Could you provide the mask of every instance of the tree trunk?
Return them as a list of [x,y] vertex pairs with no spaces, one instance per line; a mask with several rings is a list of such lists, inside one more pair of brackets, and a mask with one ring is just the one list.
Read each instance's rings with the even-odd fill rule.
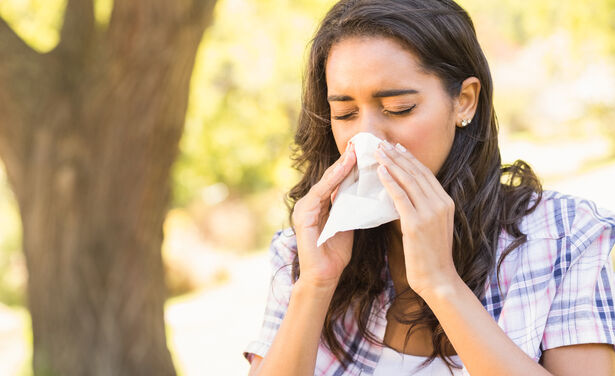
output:
[[60,43],[51,53],[40,54],[30,49],[0,18],[0,156],[5,164],[8,178],[17,198],[23,225],[23,242],[29,276],[27,293],[33,331],[33,368],[36,375],[175,375],[174,369],[166,343],[163,309],[166,294],[161,254],[162,226],[168,207],[170,192],[170,168],[177,154],[185,117],[191,74],[197,49],[205,28],[211,21],[215,0],[116,0],[108,27],[97,31],[93,13],[93,0],[68,0]]

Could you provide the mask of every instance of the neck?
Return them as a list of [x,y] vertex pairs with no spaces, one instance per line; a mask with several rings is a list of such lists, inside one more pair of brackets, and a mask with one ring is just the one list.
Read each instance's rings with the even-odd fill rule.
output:
[[388,265],[397,295],[401,293],[409,288],[405,271],[405,258],[403,248],[402,234],[399,220],[397,220],[392,223],[391,230],[391,236],[389,246],[387,251],[388,253]]
[[396,220],[392,222],[391,239],[389,249],[389,256],[402,257],[403,260],[403,250],[402,233],[401,229],[400,220]]

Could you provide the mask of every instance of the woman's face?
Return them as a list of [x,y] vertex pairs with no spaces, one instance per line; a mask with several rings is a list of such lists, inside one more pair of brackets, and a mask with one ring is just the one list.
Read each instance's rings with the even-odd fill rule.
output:
[[456,125],[466,118],[471,119],[474,113],[475,106],[460,105],[459,98],[451,98],[444,89],[439,78],[434,75],[425,74],[419,68],[418,60],[413,53],[403,47],[395,40],[383,37],[348,37],[334,44],[330,50],[326,66],[327,95],[331,110],[331,125],[337,147],[341,154],[345,149],[348,141],[358,132],[369,132],[394,144],[399,143],[408,149],[412,154],[436,175],[450,152],[454,138]]

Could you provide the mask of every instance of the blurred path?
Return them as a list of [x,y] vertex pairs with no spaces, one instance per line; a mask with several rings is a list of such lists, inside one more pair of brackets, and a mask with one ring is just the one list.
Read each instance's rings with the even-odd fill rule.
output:
[[242,354],[243,348],[252,340],[258,336],[264,312],[270,275],[269,256],[268,250],[249,256],[238,256],[226,266],[231,274],[229,283],[211,290],[193,294],[177,302],[171,301],[166,310],[166,321],[171,333],[169,340],[173,343],[176,367],[184,376],[203,375],[248,375],[249,364]]
[[26,327],[30,327],[28,321],[30,318],[28,312],[24,309],[9,307],[0,303],[0,375],[20,375],[26,371],[27,367],[24,368],[25,362],[30,359],[31,347],[28,345],[26,335]]

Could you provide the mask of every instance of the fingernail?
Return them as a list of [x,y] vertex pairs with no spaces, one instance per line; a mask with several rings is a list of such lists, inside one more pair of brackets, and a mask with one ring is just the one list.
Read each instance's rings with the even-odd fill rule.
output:
[[353,143],[350,143],[348,149],[348,151],[349,153],[354,151],[355,147]]
[[398,143],[397,143],[395,147],[399,152],[405,152],[407,151],[405,147],[402,145]]
[[348,142],[346,148],[345,147],[345,152],[347,152],[350,148],[352,144],[351,142]]
[[388,141],[384,140],[384,147],[388,150],[393,150],[393,147]]

